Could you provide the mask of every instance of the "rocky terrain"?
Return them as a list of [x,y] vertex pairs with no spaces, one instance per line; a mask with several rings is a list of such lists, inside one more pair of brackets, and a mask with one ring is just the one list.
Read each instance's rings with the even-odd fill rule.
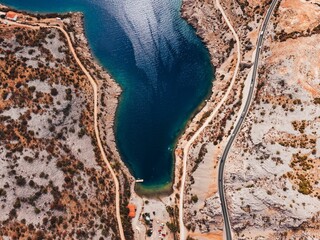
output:
[[120,210],[122,217],[122,223],[125,233],[126,239],[132,239],[133,237],[132,226],[131,219],[128,218],[128,211],[127,206],[131,198],[132,199],[134,194],[140,201],[140,197],[135,195],[134,188],[135,181],[128,169],[122,161],[115,142],[114,127],[114,121],[119,98],[121,93],[121,88],[103,68],[98,64],[96,59],[92,56],[87,39],[84,33],[83,15],[80,13],[74,13],[67,23],[66,27],[73,40],[73,44],[81,61],[89,72],[95,79],[99,89],[98,90],[98,125],[101,135],[100,137],[109,161],[111,164],[113,169],[116,173],[120,186],[120,195],[121,197]]
[[[217,190],[217,173],[218,161],[227,139],[231,132],[239,110],[242,106],[242,96],[248,84],[245,84],[252,64],[252,59],[262,17],[267,8],[269,1],[252,2],[248,5],[243,1],[221,1],[222,6],[239,37],[241,57],[240,70],[226,102],[219,110],[217,114],[192,145],[188,155],[188,170],[189,174],[187,182],[185,204],[185,224],[189,231],[190,236],[197,239],[221,239],[223,223]],[[204,1],[191,1],[185,0],[182,9],[182,14],[194,27],[208,48],[216,71],[211,97],[207,100],[203,109],[195,116],[179,142],[176,154],[178,161],[182,158],[182,149],[185,143],[204,122],[221,100],[225,94],[232,78],[237,60],[237,49],[235,45],[236,41],[216,5],[216,0]],[[257,16],[257,12],[262,13]]]
[[320,13],[320,7],[314,1],[307,2],[298,0],[292,1],[283,0],[268,31],[269,35],[265,43],[260,70],[256,96],[249,114],[230,156],[226,173],[227,185],[227,194],[230,205],[231,221],[234,229],[238,236],[249,239],[259,236],[269,239],[320,239],[320,223],[319,214],[320,194],[319,145],[318,140],[320,135],[319,112],[319,54],[320,48],[316,47],[319,40],[319,29],[317,19]]
[[[72,57],[62,34],[57,29],[45,28],[38,30],[0,24],[0,208],[0,238],[29,239],[119,239],[119,234],[115,212],[115,200],[114,183],[98,149],[93,127],[93,108],[92,89],[88,80]],[[282,0],[270,22],[260,61],[257,89],[250,111],[233,147],[226,164],[225,177],[226,193],[234,239],[320,239],[319,220],[320,191],[319,174],[320,94],[319,62],[320,2],[313,0]],[[81,14],[70,14],[62,16],[62,24],[70,36],[78,56],[99,85],[99,127],[105,150],[120,182],[122,223],[125,231],[126,239],[133,239],[133,233],[126,206],[129,200],[137,205],[137,213],[132,223],[135,231],[135,239],[142,239],[152,230],[156,232],[162,229],[170,239],[177,239],[179,227],[177,221],[183,147],[222,99],[230,84],[237,60],[236,41],[216,5],[216,0],[183,0],[182,16],[193,26],[208,48],[216,71],[212,94],[189,124],[177,146],[174,191],[171,196],[154,199],[141,198],[133,192],[134,184],[116,149],[113,130],[114,115],[121,90],[111,78],[93,59],[84,34]],[[217,169],[220,156],[240,110],[250,82],[252,59],[262,19],[271,1],[267,0],[221,0],[221,4],[240,39],[241,64],[237,77],[227,101],[191,147],[188,156],[188,173],[184,202],[184,221],[188,231],[189,239],[222,239],[223,222],[217,190]],[[23,21],[53,23],[46,17],[29,15]],[[151,239],[159,239],[154,233]]]
[[[232,225],[236,239],[305,239],[319,239],[319,213],[317,213],[319,180],[318,145],[318,120],[319,114],[317,108],[319,93],[318,64],[316,45],[318,29],[319,4],[315,1],[288,1],[282,0],[270,24],[260,66],[258,90],[245,125],[239,135],[226,164],[225,176],[227,197]],[[188,167],[189,175],[186,191],[184,219],[189,232],[189,236],[195,239],[222,239],[222,227],[223,222],[217,190],[217,173],[218,161],[242,104],[242,96],[246,94],[255,47],[261,21],[271,1],[234,1],[222,0],[221,4],[238,35],[241,43],[241,65],[236,82],[226,104],[222,107],[215,118],[197,139],[190,149],[188,157]],[[216,68],[216,75],[211,98],[205,103],[205,107],[197,114],[180,140],[176,153],[178,161],[182,158],[182,149],[185,143],[205,120],[224,94],[231,78],[236,60],[236,52],[235,41],[217,8],[215,0],[201,1],[184,0],[182,14],[194,27],[209,49],[212,59],[212,63]]]
[[[93,127],[93,106],[92,87],[70,52],[64,36],[59,30],[51,28],[32,29],[23,27],[0,24],[0,144],[0,204],[1,208],[0,221],[0,238],[23,239],[118,239],[119,235],[115,211],[115,196],[114,183],[98,149]],[[122,169],[116,154],[112,127],[119,89],[112,80],[93,60],[84,37],[80,13],[61,17],[72,38],[77,44],[78,55],[92,71],[101,88],[100,97],[100,120],[107,122],[102,136],[104,143],[108,142],[107,152],[121,180],[123,223],[127,240],[132,238],[132,231],[126,208],[130,192],[129,181]],[[28,21],[46,21],[45,17],[27,16]]]

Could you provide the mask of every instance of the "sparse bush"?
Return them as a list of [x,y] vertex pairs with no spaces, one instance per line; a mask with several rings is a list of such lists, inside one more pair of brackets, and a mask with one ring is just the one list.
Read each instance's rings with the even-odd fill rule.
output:
[[41,212],[39,208],[35,207],[34,211],[37,215],[38,214]]
[[320,98],[315,98],[314,101],[315,104],[320,104]]
[[15,208],[20,208],[21,206],[21,202],[19,198],[17,198],[13,206]]
[[7,193],[6,194],[6,190],[2,188],[0,188],[0,197],[5,197]]
[[193,203],[197,203],[198,201],[198,196],[196,195],[192,195],[191,199]]
[[36,51],[33,49],[29,49],[28,54],[31,55]]
[[53,96],[57,96],[58,94],[58,92],[56,88],[52,88],[51,91],[51,95]]
[[174,233],[178,232],[179,228],[178,230],[178,226],[173,223],[167,222],[166,224],[169,229],[172,233]]
[[18,186],[25,186],[26,182],[26,179],[23,177],[22,176],[18,176],[17,178],[16,176],[16,182]]

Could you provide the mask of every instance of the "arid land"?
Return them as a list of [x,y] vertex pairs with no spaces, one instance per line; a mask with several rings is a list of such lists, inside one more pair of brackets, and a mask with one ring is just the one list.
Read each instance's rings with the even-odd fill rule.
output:
[[[315,1],[288,1],[282,0],[277,8],[269,26],[260,61],[257,90],[250,111],[233,147],[225,167],[225,180],[227,199],[234,239],[320,239],[319,228],[319,177],[318,120],[319,79],[318,75],[319,55],[316,45],[319,37],[318,17],[320,12],[319,3]],[[238,74],[238,80],[233,88],[234,92],[216,117],[197,139],[190,149],[188,159],[188,182],[186,188],[184,218],[185,225],[189,230],[189,236],[196,239],[222,239],[222,227],[223,222],[217,188],[217,172],[219,159],[242,104],[247,91],[253,55],[262,18],[271,1],[239,1],[220,1],[241,40],[241,68]],[[209,49],[213,64],[216,68],[216,77],[211,96],[204,108],[189,126],[181,140],[176,152],[177,158],[182,159],[183,147],[186,142],[208,117],[208,109],[213,109],[227,88],[236,59],[234,41],[215,5],[215,1],[192,1],[184,0],[183,15],[194,27]]]
[[[98,147],[94,127],[92,86],[78,64],[74,61],[66,40],[60,30],[52,28],[30,29],[20,26],[0,24],[0,91],[2,100],[0,104],[0,162],[1,166],[0,197],[2,212],[0,219],[0,236],[26,240],[28,236],[56,239],[119,239],[119,231],[116,218],[114,181]],[[225,176],[226,194],[234,239],[320,239],[319,227],[319,150],[319,114],[320,92],[318,71],[319,65],[318,48],[320,8],[318,1],[282,0],[270,23],[260,61],[257,90],[249,113],[226,164]],[[32,25],[40,22],[49,26],[57,24],[67,31],[78,57],[98,85],[99,131],[106,155],[116,173],[120,188],[120,208],[126,239],[158,239],[158,229],[167,235],[164,239],[179,239],[178,211],[181,183],[183,150],[186,143],[202,125],[227,92],[236,66],[237,54],[234,37],[217,7],[215,0],[183,0],[182,15],[196,30],[210,52],[212,63],[216,70],[212,94],[199,112],[190,122],[177,146],[175,179],[172,195],[151,198],[141,197],[134,192],[134,182],[127,169],[122,162],[116,148],[113,130],[114,117],[121,89],[92,57],[84,34],[81,14],[45,16],[24,15],[20,21]],[[270,4],[270,0],[220,0],[221,4],[241,43],[241,63],[237,78],[225,103],[210,123],[191,145],[187,158],[187,180],[184,197],[184,222],[190,239],[222,239],[223,222],[217,188],[217,171],[220,156],[246,96],[254,52],[262,18]],[[127,202],[133,202],[137,207],[136,217],[131,220],[127,217]],[[150,238],[145,236],[150,230],[154,231]]]
[[[92,57],[83,33],[82,15],[78,13],[73,14],[38,16],[19,13],[19,23],[0,24],[0,70],[1,77],[0,132],[1,166],[0,197],[2,212],[0,222],[0,233],[2,237],[10,237],[14,239],[26,239],[30,237],[36,239],[121,239],[116,217],[115,188],[110,171],[102,157],[95,134],[93,112],[94,107],[92,86],[71,52],[64,34],[58,29],[49,26],[61,27],[68,33],[78,57],[94,79],[99,88],[99,120],[105,123],[100,131],[100,137],[106,147],[109,162],[116,171],[121,193],[120,210],[126,239],[133,239],[133,233],[126,209],[130,194],[130,179],[116,151],[112,126],[120,89],[105,71],[97,65]],[[1,11],[9,11],[3,5]],[[40,28],[36,25],[46,26]]]

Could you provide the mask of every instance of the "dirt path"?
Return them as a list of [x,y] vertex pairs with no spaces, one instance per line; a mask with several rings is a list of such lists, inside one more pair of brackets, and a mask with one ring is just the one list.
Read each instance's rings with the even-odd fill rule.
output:
[[116,200],[116,215],[120,234],[121,240],[125,240],[123,229],[121,221],[120,208],[120,198],[119,193],[120,191],[119,182],[115,173],[112,168],[110,163],[107,158],[103,147],[101,142],[99,129],[98,126],[98,89],[97,84],[90,74],[82,64],[77,55],[75,51],[70,38],[68,34],[63,28],[54,26],[54,28],[58,29],[63,32],[65,36],[67,39],[70,50],[72,53],[76,61],[82,70],[88,78],[93,88],[94,92],[94,128],[97,141],[102,157],[108,168],[111,173],[113,180],[115,184]]
[[219,103],[214,109],[203,125],[198,129],[195,133],[185,145],[183,149],[183,173],[181,181],[180,197],[179,208],[179,214],[180,236],[180,240],[186,240],[186,229],[184,225],[183,218],[183,208],[184,190],[186,178],[187,166],[187,162],[188,154],[190,147],[196,139],[208,125],[212,121],[213,117],[217,114],[218,111],[228,98],[233,86],[237,76],[241,59],[240,46],[240,41],[238,36],[229,20],[226,15],[221,5],[219,0],[215,0],[218,8],[222,14],[228,26],[232,32],[236,41],[237,49],[237,61],[232,80],[224,96]]
[[108,168],[111,173],[113,180],[115,184],[116,202],[116,214],[120,236],[121,240],[125,240],[121,219],[120,210],[120,193],[119,182],[115,173],[112,168],[110,163],[107,158],[100,138],[100,134],[98,126],[98,87],[96,82],[81,62],[76,53],[69,35],[62,27],[54,26],[48,26],[44,24],[39,24],[39,26],[32,26],[25,24],[18,23],[6,20],[8,22],[12,25],[23,27],[27,27],[33,29],[37,29],[37,31],[40,27],[51,28],[55,28],[59,30],[64,34],[66,38],[71,52],[74,58],[79,66],[85,74],[89,80],[92,86],[94,94],[94,128],[97,141],[102,157]]

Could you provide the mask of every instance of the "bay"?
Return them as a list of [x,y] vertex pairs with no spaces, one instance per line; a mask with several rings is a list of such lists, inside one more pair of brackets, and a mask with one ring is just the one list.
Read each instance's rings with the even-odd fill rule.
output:
[[117,146],[121,156],[135,178],[144,178],[143,188],[159,191],[165,186],[171,185],[173,179],[174,159],[173,153],[176,142],[187,121],[211,90],[213,75],[213,69],[210,63],[210,56],[204,45],[196,35],[194,30],[180,16],[181,0],[50,0],[0,0],[0,3],[10,6],[16,9],[42,13],[57,12],[80,11],[84,13],[85,30],[93,53],[98,60],[121,86],[123,90],[116,116],[115,131]]

